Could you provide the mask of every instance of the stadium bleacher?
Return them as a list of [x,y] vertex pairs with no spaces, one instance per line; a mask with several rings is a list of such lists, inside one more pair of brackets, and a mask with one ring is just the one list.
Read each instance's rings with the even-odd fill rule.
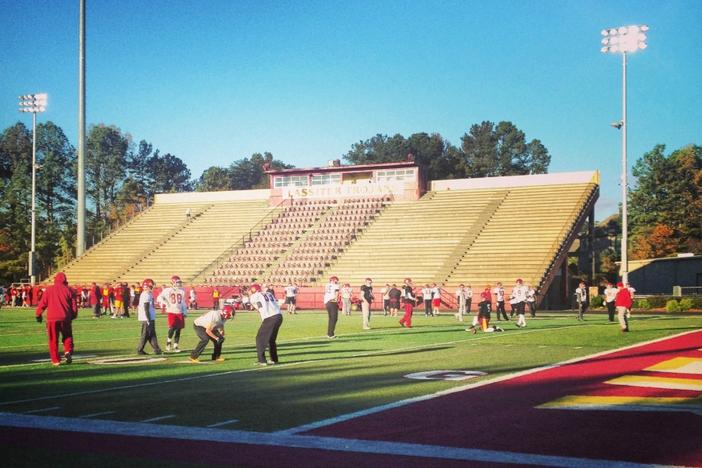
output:
[[389,195],[348,196],[336,199],[288,199],[271,208],[265,191],[242,191],[226,196],[195,194],[178,194],[177,203],[162,199],[67,266],[65,270],[72,283],[125,281],[132,283],[151,276],[157,283],[167,283],[171,275],[178,274],[186,283],[211,286],[243,285],[255,280],[277,284],[296,282],[301,286],[320,287],[331,274],[357,287],[369,276],[377,285],[398,283],[410,276],[416,285],[437,282],[448,296],[460,282],[478,288],[501,281],[507,288],[518,278],[542,290],[547,289],[584,219],[590,215],[599,192],[597,172],[556,175],[522,176],[433,182],[430,190],[417,200],[395,200]]

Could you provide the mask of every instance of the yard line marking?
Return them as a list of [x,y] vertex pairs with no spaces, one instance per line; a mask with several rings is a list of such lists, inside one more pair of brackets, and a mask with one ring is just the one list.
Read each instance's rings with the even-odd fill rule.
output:
[[139,422],[143,423],[147,423],[154,422],[162,420],[169,419],[176,417],[176,415],[163,415],[165,416],[161,416],[147,419],[139,421]]
[[113,421],[22,415],[0,412],[0,426],[89,433],[95,434],[124,435],[132,437],[164,438],[182,440],[231,443],[247,445],[283,447],[383,455],[397,455],[437,459],[546,466],[571,467],[584,468],[592,466],[608,466],[626,468],[637,468],[651,465],[615,460],[595,459],[525,453],[409,443],[335,438],[337,437],[306,436],[219,429],[133,423]]
[[238,419],[233,419],[225,421],[224,421],[206,426],[208,428],[214,428],[224,426],[226,425],[235,423],[239,421]]
[[[137,384],[103,388],[103,389],[90,390],[18,400],[0,402],[0,406],[78,396],[139,388],[178,382],[190,381],[205,378],[215,377],[247,372],[255,372],[298,365],[314,364],[324,362],[324,358],[311,360],[279,364],[275,366],[257,367],[246,369],[240,369],[169,379]],[[350,355],[346,357],[337,358],[337,360],[346,360],[360,357],[379,356],[398,352],[419,350],[472,341],[475,347],[475,341],[532,333],[549,332],[582,326],[578,324],[573,324],[560,327],[541,329],[517,330],[510,334],[500,333],[492,333],[477,337],[468,334],[465,339],[412,347],[372,351]],[[603,353],[612,352],[617,350],[603,351]]]
[[54,407],[50,407],[39,409],[27,411],[23,414],[32,414],[44,412],[53,411],[61,409],[61,407],[56,406]]
[[116,412],[114,411],[103,411],[105,412],[101,412],[84,415],[78,416],[80,418],[89,418],[106,415],[113,414]]
[[692,330],[675,335],[667,336],[611,350],[604,351],[590,355],[576,358],[553,364],[539,367],[476,382],[444,390],[430,394],[406,399],[326,419],[275,432],[273,433],[289,435],[305,432],[368,415],[408,405],[414,403],[434,399],[442,396],[488,385],[550,369],[626,350],[698,332],[698,330]]

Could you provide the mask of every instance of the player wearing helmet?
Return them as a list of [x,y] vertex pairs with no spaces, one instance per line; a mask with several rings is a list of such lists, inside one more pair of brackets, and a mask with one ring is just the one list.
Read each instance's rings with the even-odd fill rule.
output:
[[142,284],[142,292],[139,299],[138,312],[138,320],[142,323],[141,336],[137,350],[137,354],[143,355],[147,354],[144,350],[145,345],[148,340],[156,354],[162,354],[156,335],[155,324],[156,314],[152,290],[154,286],[153,280],[149,279],[145,279]]
[[181,332],[185,325],[185,317],[187,317],[187,307],[185,303],[185,291],[182,287],[182,283],[179,276],[175,275],[171,279],[171,287],[164,288],[158,297],[157,302],[163,305],[167,314],[168,326],[168,336],[166,346],[166,351],[180,352],[179,343]]
[[190,358],[190,362],[196,363],[200,362],[199,357],[205,348],[208,342],[212,341],[214,345],[212,360],[216,362],[223,362],[225,359],[221,357],[222,345],[225,339],[225,335],[224,326],[226,321],[232,318],[235,312],[231,305],[225,305],[222,310],[212,310],[203,314],[194,321],[193,327],[200,340],[191,353]]
[[335,332],[335,328],[338,318],[338,306],[340,287],[338,277],[332,276],[325,288],[325,292],[323,300],[328,314],[328,322],[327,337],[331,339],[336,338]]
[[[250,295],[250,301],[253,307],[259,312],[262,322],[257,333],[256,339],[257,359],[257,365],[278,364],[277,344],[276,342],[279,329],[282,324],[283,318],[276,299],[270,292],[262,292],[259,284],[252,284],[249,289]],[[266,347],[268,347],[271,361],[267,361],[265,354]]]

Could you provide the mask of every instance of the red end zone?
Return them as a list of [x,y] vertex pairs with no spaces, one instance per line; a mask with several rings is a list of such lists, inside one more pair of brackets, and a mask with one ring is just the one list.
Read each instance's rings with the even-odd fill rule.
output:
[[310,431],[304,434],[345,438],[390,441],[593,459],[601,459],[660,464],[702,465],[702,330],[527,374],[518,377],[364,416]]

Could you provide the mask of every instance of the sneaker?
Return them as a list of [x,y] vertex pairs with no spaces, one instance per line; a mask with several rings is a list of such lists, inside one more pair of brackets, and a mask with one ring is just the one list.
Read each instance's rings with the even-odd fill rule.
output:
[[189,357],[189,361],[192,363],[200,363],[200,362],[199,358],[197,358]]
[[278,363],[278,361],[267,360],[267,365],[277,365]]
[[216,362],[224,362],[225,360],[225,358],[223,357],[219,357],[213,360]]
[[178,343],[175,343],[173,346],[173,352],[174,352],[178,353],[182,351],[179,347]]
[[171,351],[171,342],[169,341],[167,341],[166,347],[166,351]]
[[335,339],[338,337],[335,335],[330,335],[332,336],[327,336],[328,339]]
[[364,330],[369,330],[372,328],[370,327],[363,327]]
[[269,364],[266,362],[258,362],[258,361],[253,364],[256,366],[266,366]]
[[160,350],[156,350],[155,353],[157,355],[162,355],[163,353],[163,351],[159,349]]
[[59,366],[60,366],[60,362],[52,362],[52,366],[56,367]]
[[72,362],[72,357],[71,353],[65,353],[64,355],[66,364],[71,364]]
[[148,355],[148,353],[146,353],[146,352],[142,350],[143,351],[137,351],[137,355]]

